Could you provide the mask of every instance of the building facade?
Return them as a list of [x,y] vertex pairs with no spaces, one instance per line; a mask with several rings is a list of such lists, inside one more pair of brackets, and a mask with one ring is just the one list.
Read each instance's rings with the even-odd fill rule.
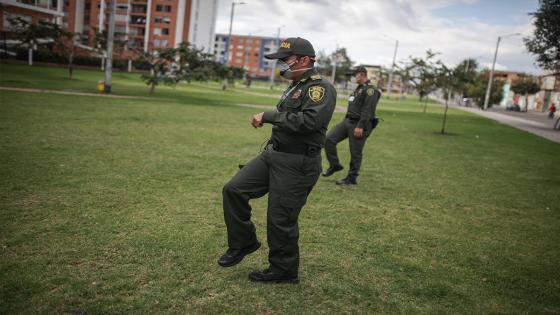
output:
[[215,60],[228,65],[243,68],[250,74],[256,77],[266,78],[270,77],[271,69],[276,66],[274,61],[264,58],[264,55],[268,54],[277,50],[277,43],[282,40],[271,37],[267,37],[246,35],[232,35],[230,40],[227,34],[216,34],[215,38],[214,49]]
[[[182,42],[189,42],[208,53],[213,53],[215,25],[218,6],[217,0],[116,0],[115,23],[116,38],[125,42],[127,48],[148,51],[157,48],[178,46]],[[10,31],[9,18],[18,16],[35,23],[40,20],[46,20],[61,24],[66,30],[81,34],[83,45],[93,46],[96,33],[106,31],[108,27],[108,10],[109,0],[0,0],[0,32]]]

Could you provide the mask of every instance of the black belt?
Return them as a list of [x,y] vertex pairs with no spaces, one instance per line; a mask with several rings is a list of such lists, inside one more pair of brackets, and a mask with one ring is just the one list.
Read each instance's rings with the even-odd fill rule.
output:
[[356,122],[360,120],[360,118],[356,118],[347,116],[345,118],[353,122]]
[[282,145],[275,141],[269,141],[269,145],[272,145],[273,150],[278,152],[303,155],[310,157],[315,157],[319,155],[321,148],[317,146],[312,146],[304,144],[294,145]]

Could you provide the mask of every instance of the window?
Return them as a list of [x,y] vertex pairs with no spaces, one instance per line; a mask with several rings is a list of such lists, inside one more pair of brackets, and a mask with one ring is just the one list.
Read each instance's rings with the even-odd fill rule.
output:
[[153,33],[155,35],[162,35],[162,29],[160,28],[154,28]]
[[171,6],[169,5],[156,5],[156,11],[159,12],[171,12]]
[[238,57],[242,56],[244,54],[241,52],[237,52],[236,55]]
[[163,28],[161,34],[164,35],[169,35],[169,29],[167,28]]
[[159,16],[155,16],[154,21],[155,23],[166,24],[170,24],[171,21],[170,17]]

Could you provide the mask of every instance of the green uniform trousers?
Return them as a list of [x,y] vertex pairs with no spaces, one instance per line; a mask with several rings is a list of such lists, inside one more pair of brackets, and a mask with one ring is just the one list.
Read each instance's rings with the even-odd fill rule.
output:
[[267,229],[267,237],[269,249],[269,259],[270,267],[274,273],[294,276],[298,274],[299,260],[299,252],[298,241],[299,237],[298,216],[321,172],[321,156],[310,157],[303,155],[286,153],[274,151],[270,144],[265,151],[253,159],[238,172],[223,188],[223,204],[225,221],[227,226],[228,246],[232,249],[239,249],[254,244],[257,240],[254,225],[251,221],[251,208],[249,201],[263,196],[268,192]]
[[331,166],[341,166],[338,156],[336,145],[347,138],[349,139],[350,155],[351,153],[350,167],[348,173],[348,177],[354,179],[358,177],[360,168],[361,166],[363,149],[366,142],[367,138],[371,132],[371,127],[364,129],[364,134],[362,138],[358,139],[354,138],[354,130],[356,127],[358,122],[347,118],[328,131],[326,139],[325,146],[325,152],[330,165]]

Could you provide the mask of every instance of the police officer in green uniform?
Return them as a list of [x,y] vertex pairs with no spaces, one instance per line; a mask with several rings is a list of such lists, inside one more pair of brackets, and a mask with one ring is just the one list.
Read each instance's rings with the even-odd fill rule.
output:
[[362,66],[358,66],[350,73],[359,85],[356,88],[349,98],[347,113],[344,120],[331,129],[328,134],[325,145],[325,152],[330,166],[323,174],[323,176],[330,176],[343,169],[338,157],[336,145],[348,137],[351,155],[350,168],[346,178],[336,181],[336,185],[356,185],[362,159],[362,153],[366,140],[375,126],[375,113],[378,101],[381,96],[381,92],[371,85],[367,77],[367,72],[366,68]]
[[266,149],[247,164],[223,187],[223,207],[228,239],[228,250],[217,260],[220,266],[229,267],[237,264],[247,255],[257,250],[261,245],[256,236],[255,227],[251,220],[251,207],[248,201],[268,194],[267,227],[267,237],[269,248],[269,267],[263,271],[252,272],[249,277],[252,281],[265,282],[298,282],[299,253],[298,240],[299,236],[298,223],[298,216],[321,172],[321,157],[320,152],[325,140],[327,128],[335,108],[336,92],[332,84],[322,78],[314,68],[315,51],[309,41],[299,38],[289,38],[282,42],[277,52],[264,56],[269,59],[278,59],[280,63],[281,75],[292,80],[291,84],[283,94],[277,106],[277,110],[255,114],[251,123],[254,128],[262,127],[264,123],[272,124],[272,134]]

